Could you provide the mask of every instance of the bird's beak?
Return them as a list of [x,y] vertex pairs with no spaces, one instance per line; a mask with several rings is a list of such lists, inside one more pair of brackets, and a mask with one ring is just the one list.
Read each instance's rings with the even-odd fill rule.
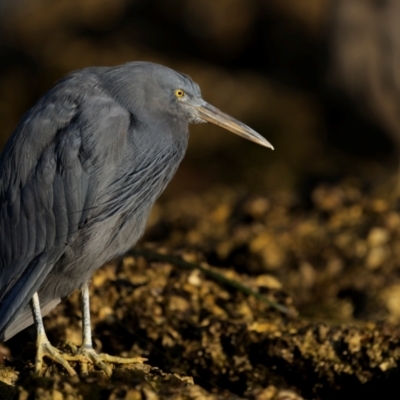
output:
[[274,150],[274,148],[271,143],[251,128],[230,116],[224,113],[217,108],[204,101],[199,104],[190,104],[197,110],[198,117],[205,121],[212,123],[232,132],[244,138],[271,149]]

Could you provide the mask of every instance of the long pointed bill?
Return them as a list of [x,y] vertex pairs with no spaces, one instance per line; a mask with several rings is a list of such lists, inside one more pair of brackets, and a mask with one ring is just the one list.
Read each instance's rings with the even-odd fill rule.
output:
[[197,111],[200,118],[208,122],[212,123],[232,132],[246,139],[254,142],[258,144],[269,148],[275,150],[271,143],[251,128],[230,116],[224,113],[217,108],[205,102],[198,105],[192,105]]

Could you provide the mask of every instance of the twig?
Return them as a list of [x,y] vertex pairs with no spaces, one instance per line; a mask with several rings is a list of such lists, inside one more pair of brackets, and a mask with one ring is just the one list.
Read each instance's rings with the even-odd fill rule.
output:
[[225,284],[238,290],[246,294],[254,297],[281,312],[291,317],[297,316],[295,312],[284,306],[269,299],[265,296],[240,283],[210,269],[194,263],[188,262],[179,257],[163,254],[149,250],[139,249],[133,249],[128,253],[133,256],[141,256],[150,261],[155,261],[169,263],[184,269],[195,270],[199,270],[216,281]]

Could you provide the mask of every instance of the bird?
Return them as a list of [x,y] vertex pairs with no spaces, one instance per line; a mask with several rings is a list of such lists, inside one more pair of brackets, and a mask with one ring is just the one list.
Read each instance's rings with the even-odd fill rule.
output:
[[[5,342],[26,327],[35,324],[37,334],[35,364],[35,373],[40,375],[43,367],[43,357],[47,357],[62,365],[71,376],[76,374],[69,361],[89,362],[111,376],[112,365],[130,360],[97,353],[93,347],[90,321],[89,284],[92,274],[105,263],[127,252],[141,236],[153,205],[175,173],[186,151],[189,135],[189,124],[212,123],[267,148],[274,149],[269,141],[249,127],[203,100],[199,86],[187,75],[156,63],[137,61],[111,67],[89,67],[73,72],[62,79],[24,115],[7,142],[0,156],[0,342]],[[80,290],[82,309],[82,346],[75,348],[73,355],[63,353],[51,344],[46,335],[42,318],[76,289]]]

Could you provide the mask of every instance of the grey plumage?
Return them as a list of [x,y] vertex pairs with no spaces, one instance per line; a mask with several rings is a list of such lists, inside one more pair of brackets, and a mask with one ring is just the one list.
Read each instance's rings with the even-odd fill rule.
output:
[[[202,100],[199,87],[187,76],[153,63],[135,62],[112,68],[94,67],[75,72],[61,81],[41,99],[22,119],[0,156],[0,341],[8,339],[33,322],[29,302],[37,291],[43,316],[74,290],[87,282],[95,269],[116,256],[125,252],[140,238],[152,206],[174,174],[185,153],[188,141],[188,124],[207,121],[216,123],[264,146],[272,147],[266,140],[247,127],[223,114]],[[177,98],[176,89],[184,90],[183,98]]]

